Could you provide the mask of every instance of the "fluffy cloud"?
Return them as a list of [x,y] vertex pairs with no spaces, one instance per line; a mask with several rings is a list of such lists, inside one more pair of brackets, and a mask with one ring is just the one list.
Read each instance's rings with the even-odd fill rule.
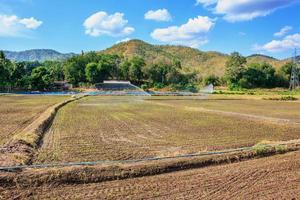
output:
[[28,32],[28,31],[36,29],[40,26],[41,26],[43,22],[36,19],[32,17],[30,18],[20,18],[15,15],[0,15],[0,36],[5,37],[18,37],[25,36]]
[[215,25],[214,20],[208,17],[204,16],[199,16],[193,19],[189,19],[187,23],[180,26],[173,26],[166,28],[159,29],[155,29],[151,34],[152,38],[162,42],[167,42],[175,44],[184,45],[185,45],[196,48],[208,42],[207,35],[207,34],[213,27]]
[[214,13],[224,15],[224,19],[230,22],[243,21],[251,20],[257,17],[265,16],[268,15],[278,9],[289,5],[295,2],[297,2],[297,0],[233,0],[196,0],[197,4],[202,4],[206,7],[209,6],[213,6],[212,11],[213,9]]
[[281,52],[293,49],[294,48],[300,48],[300,34],[292,34],[294,35],[289,35],[285,37],[281,40],[273,40],[270,42],[263,45],[254,45],[253,51],[260,51],[277,52]]
[[290,26],[287,26],[283,27],[280,31],[275,33],[274,36],[276,37],[280,37],[285,36],[288,32],[292,30],[292,27]]
[[124,42],[127,42],[131,40],[130,38],[125,38],[121,40],[118,40],[116,43],[116,44]]
[[171,15],[168,11],[167,9],[160,9],[155,11],[151,10],[146,13],[145,14],[144,18],[148,20],[163,21],[170,21],[172,19]]
[[106,12],[101,11],[92,15],[86,19],[83,25],[84,25],[85,29],[85,33],[88,35],[96,37],[104,35],[107,35],[115,37],[119,37],[128,35],[134,32],[135,29],[133,27],[127,26],[128,22],[128,20],[124,19],[124,14],[118,12],[109,16]]

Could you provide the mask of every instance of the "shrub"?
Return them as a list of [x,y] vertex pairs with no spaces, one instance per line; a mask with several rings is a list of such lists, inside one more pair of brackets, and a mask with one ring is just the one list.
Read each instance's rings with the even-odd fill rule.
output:
[[215,86],[219,86],[220,84],[220,78],[214,75],[211,75],[207,76],[205,79],[204,77],[203,83],[204,85],[208,85],[213,84]]

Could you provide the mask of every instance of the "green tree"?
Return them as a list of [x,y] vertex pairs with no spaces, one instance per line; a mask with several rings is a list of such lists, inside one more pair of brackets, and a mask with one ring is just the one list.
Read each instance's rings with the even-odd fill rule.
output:
[[87,64],[86,68],[85,69],[86,79],[91,83],[97,83],[99,75],[98,64],[94,62]]
[[58,61],[46,61],[41,65],[47,68],[50,74],[53,79],[53,80],[58,81],[62,81],[64,80],[64,76],[63,63]]
[[204,78],[203,83],[204,85],[208,85],[213,84],[215,86],[221,85],[220,84],[220,78],[218,76],[214,75],[210,75]]
[[67,60],[64,64],[64,73],[65,79],[76,86],[81,82],[85,82],[85,68],[87,63],[84,57],[85,56],[76,56]]
[[131,64],[129,70],[129,76],[132,81],[139,83],[143,79],[143,75],[142,68],[146,65],[144,59],[143,59],[139,57],[133,57],[130,61]]
[[1,89],[7,89],[11,87],[11,83],[13,83],[10,81],[12,70],[13,64],[9,61],[11,60],[6,59],[5,55],[3,51],[0,51],[0,85]]
[[278,70],[277,76],[278,78],[278,85],[281,86],[285,87],[289,87],[289,83],[291,75],[291,72],[293,64],[292,62],[289,62],[285,64]]
[[241,78],[242,78],[243,74],[245,71],[246,67],[245,65],[247,61],[246,62],[246,58],[241,55],[237,52],[233,52],[227,61],[226,64],[226,72],[225,74],[229,87],[234,87],[238,86],[238,83]]
[[53,83],[53,80],[51,76],[49,71],[48,71],[46,67],[41,66],[41,67],[34,68],[31,75],[31,88],[33,89],[42,90],[46,90],[50,88]]
[[10,74],[10,80],[13,87],[23,88],[24,84],[23,80],[22,80],[25,75],[26,75],[26,71],[24,66],[23,63],[14,63],[12,66]]
[[129,71],[131,64],[131,63],[127,58],[120,66],[119,70],[120,76],[123,80],[130,80],[130,76]]

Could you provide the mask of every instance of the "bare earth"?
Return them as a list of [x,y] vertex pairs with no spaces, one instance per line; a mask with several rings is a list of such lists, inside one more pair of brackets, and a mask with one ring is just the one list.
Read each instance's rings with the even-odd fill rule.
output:
[[10,139],[14,134],[23,129],[27,126],[35,119],[44,111],[51,106],[64,100],[68,98],[64,96],[38,96],[32,95],[22,96],[20,95],[10,96],[0,96],[0,145],[2,145]]
[[[85,161],[138,159],[148,157],[170,156],[187,153],[195,153],[208,150],[219,150],[240,147],[251,146],[264,140],[275,141],[298,139],[300,135],[300,123],[293,121],[289,121],[289,116],[284,116],[271,115],[280,104],[276,102],[257,100],[250,101],[236,100],[238,101],[207,100],[203,99],[187,100],[179,97],[175,100],[169,97],[159,100],[146,100],[135,97],[96,97],[85,98],[67,105],[59,111],[50,129],[45,135],[42,146],[34,163],[80,162]],[[293,104],[281,101],[278,112],[285,114],[282,108],[286,106],[294,116],[299,116],[300,103]],[[277,119],[277,117],[287,118],[287,120]]]
[[237,163],[183,171],[154,176],[91,184],[67,185],[52,186],[48,185],[37,188],[31,188],[24,190],[20,190],[13,188],[2,192],[3,197],[17,197],[26,198],[33,197],[39,199],[299,199],[300,195],[300,151],[280,155]]

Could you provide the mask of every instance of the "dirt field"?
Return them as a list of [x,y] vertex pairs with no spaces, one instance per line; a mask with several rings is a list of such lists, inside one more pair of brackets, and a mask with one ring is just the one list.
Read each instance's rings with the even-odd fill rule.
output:
[[265,117],[269,117],[282,119],[287,121],[300,123],[300,102],[296,101],[295,102],[291,101],[291,102],[278,101],[246,99],[234,99],[236,100],[228,99],[197,99],[195,98],[191,100],[186,100],[186,97],[179,100],[172,100],[163,98],[158,102],[163,103],[177,107],[183,107],[187,109],[190,108],[203,109],[207,109],[212,111],[216,111],[216,113],[219,111],[233,113],[245,114],[257,116],[262,118]]
[[[261,114],[275,112],[274,109],[278,107],[278,103],[273,101],[229,101],[187,100],[172,97],[172,101],[161,100],[149,101],[134,97],[89,97],[69,104],[61,109],[55,119],[51,128],[46,134],[41,148],[34,163],[69,162],[82,161],[134,159],[159,156],[170,156],[185,153],[193,153],[208,150],[215,150],[253,145],[263,140],[271,140],[275,141],[297,139],[299,138],[300,128],[299,124],[278,124],[273,121],[243,117],[236,115],[225,115],[219,112],[209,112],[192,108],[202,105],[220,111],[228,109],[235,112],[260,114],[256,106],[264,109]],[[300,106],[300,103],[280,102],[282,109],[283,117],[288,117],[283,109],[285,105],[298,118],[297,110]]]
[[53,105],[66,99],[68,97],[60,96],[8,96],[4,95],[0,97],[0,145],[1,145],[8,141],[16,132],[21,130],[27,126],[45,110],[49,107]]
[[12,198],[17,197],[26,198],[33,197],[37,199],[298,199],[300,195],[300,151],[280,155],[237,163],[190,170],[171,173],[154,176],[89,184],[60,185],[56,186],[50,185],[22,190],[14,188],[8,189],[2,191],[2,197]]

